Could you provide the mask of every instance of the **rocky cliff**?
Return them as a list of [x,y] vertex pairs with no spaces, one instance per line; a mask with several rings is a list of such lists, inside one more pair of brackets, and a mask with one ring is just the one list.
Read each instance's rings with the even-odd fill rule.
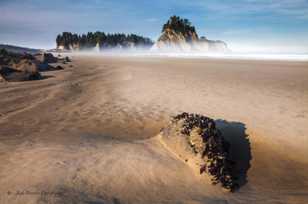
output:
[[204,37],[199,38],[195,28],[187,19],[182,19],[176,16],[172,16],[163,27],[161,35],[153,47],[153,49],[161,50],[166,51],[193,51],[216,52],[225,52],[229,51],[228,47],[226,43],[222,41],[217,41],[209,40]]

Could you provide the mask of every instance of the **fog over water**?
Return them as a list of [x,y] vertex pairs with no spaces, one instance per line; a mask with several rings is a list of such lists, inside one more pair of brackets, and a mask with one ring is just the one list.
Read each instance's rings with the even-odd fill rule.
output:
[[187,58],[196,59],[200,58],[227,59],[232,59],[255,60],[275,60],[298,61],[308,61],[308,53],[291,54],[270,52],[269,53],[237,52],[232,51],[226,52],[211,52],[189,51],[163,51],[140,48],[138,49],[108,49],[99,51],[94,49],[81,51],[74,51],[70,53],[77,55],[97,55],[119,57],[162,57],[183,58]]

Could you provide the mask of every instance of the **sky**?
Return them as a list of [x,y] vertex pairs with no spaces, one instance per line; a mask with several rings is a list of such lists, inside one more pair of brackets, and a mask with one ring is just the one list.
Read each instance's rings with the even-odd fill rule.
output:
[[0,43],[17,45],[36,48],[54,48],[57,34],[66,31],[80,33],[102,31],[110,33],[119,32],[140,34],[156,41],[160,34],[163,25],[172,14],[189,19],[196,28],[199,36],[205,36],[209,39],[225,41],[232,50],[240,52],[269,52],[308,53],[308,0],[155,0],[60,0],[0,0]]

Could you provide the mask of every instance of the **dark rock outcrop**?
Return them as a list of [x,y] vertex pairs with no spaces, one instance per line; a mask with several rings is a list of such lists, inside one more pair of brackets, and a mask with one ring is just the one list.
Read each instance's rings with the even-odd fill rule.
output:
[[[21,81],[34,80],[38,80],[43,78],[40,73],[40,71],[46,71],[59,70],[64,68],[60,66],[53,67],[48,63],[54,63],[58,62],[58,58],[54,57],[51,53],[39,53],[34,55],[27,53],[19,54],[21,53],[16,53],[8,52],[3,48],[0,52],[0,70],[1,80],[12,81]],[[67,61],[67,59],[63,59],[63,61]]]
[[2,78],[2,80],[9,81],[16,81],[37,80],[42,78],[42,77],[39,72],[38,67],[38,63],[32,55],[28,54],[23,54],[7,52],[5,49],[1,49],[3,50],[0,50],[0,74]]
[[207,117],[195,114],[183,113],[174,117],[169,125],[161,131],[162,140],[172,151],[180,157],[183,161],[188,162],[199,169],[200,174],[206,172],[211,178],[212,183],[215,184],[221,183],[222,187],[230,191],[234,190],[237,186],[231,173],[235,162],[229,161],[229,144],[222,136],[220,132],[216,127],[214,120]]
[[21,59],[20,61],[11,65],[12,68],[18,71],[31,73],[38,72],[39,70],[39,64],[36,60],[26,59]]
[[14,82],[21,81],[38,80],[42,79],[42,77],[40,73],[36,70],[37,71],[29,71],[19,70],[13,69],[9,67],[1,67],[0,70],[0,74],[5,81],[16,81]]
[[58,58],[54,57],[53,54],[49,53],[42,53],[44,54],[40,54],[36,55],[36,59],[40,61],[42,63],[56,63],[58,62]]
[[69,62],[71,62],[70,58],[67,56],[64,58],[64,61]]

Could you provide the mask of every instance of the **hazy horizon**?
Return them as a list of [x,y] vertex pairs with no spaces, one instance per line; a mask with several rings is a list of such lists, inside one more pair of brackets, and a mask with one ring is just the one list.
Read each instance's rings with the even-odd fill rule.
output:
[[225,41],[233,52],[250,53],[308,53],[308,0],[254,0],[218,1],[210,0],[206,2],[199,0],[192,2],[181,0],[173,0],[150,2],[123,0],[115,2],[107,0],[103,1],[93,0],[85,2],[80,0],[75,1],[69,0],[62,1],[58,0],[50,2],[34,0],[14,1],[2,0],[0,4],[0,11],[2,15],[0,22],[0,43],[35,48],[51,49],[56,47],[55,41],[57,34],[65,31],[81,33],[100,31],[111,33],[119,32],[132,33],[149,37],[154,41],[159,37],[162,26],[171,15],[178,15],[184,18],[188,18],[196,28],[199,36],[204,36],[209,39]]

